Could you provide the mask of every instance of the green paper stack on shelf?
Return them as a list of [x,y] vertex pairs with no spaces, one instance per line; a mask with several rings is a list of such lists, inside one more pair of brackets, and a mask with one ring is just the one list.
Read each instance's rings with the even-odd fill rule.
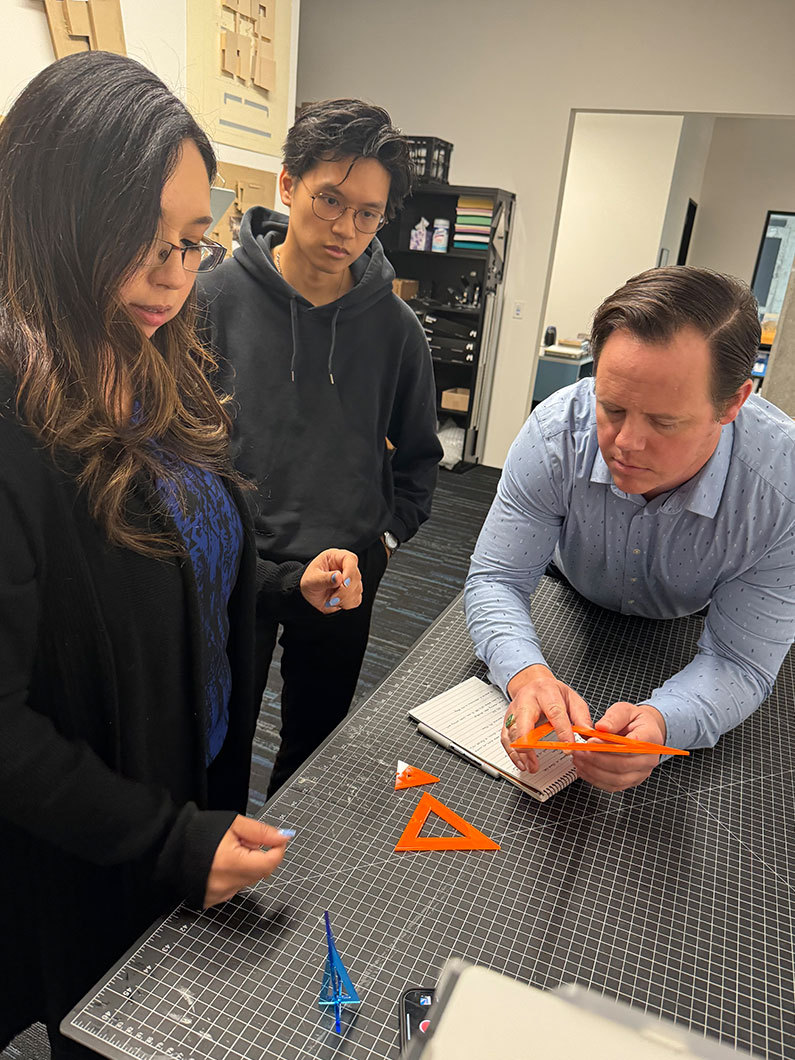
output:
[[458,196],[456,212],[456,221],[452,246],[457,249],[486,251],[489,245],[494,204],[490,198],[479,196]]

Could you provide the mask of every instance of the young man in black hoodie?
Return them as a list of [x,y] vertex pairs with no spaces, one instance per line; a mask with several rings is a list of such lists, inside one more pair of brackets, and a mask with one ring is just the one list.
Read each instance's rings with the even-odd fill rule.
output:
[[258,206],[248,211],[241,224],[239,249],[200,286],[212,344],[221,361],[221,384],[236,397],[235,453],[238,468],[258,485],[255,519],[259,554],[270,560],[308,560],[330,544],[358,553],[364,593],[360,607],[325,616],[307,606],[261,597],[258,602],[257,683],[263,691],[280,625],[283,681],[281,742],[268,793],[275,792],[346,714],[352,700],[367,643],[373,600],[390,555],[428,518],[442,450],[436,436],[435,393],[431,358],[422,328],[410,308],[392,293],[393,271],[375,235],[410,191],[411,169],[407,143],[383,109],[355,100],[334,100],[307,107],[287,135],[279,187],[290,218]]

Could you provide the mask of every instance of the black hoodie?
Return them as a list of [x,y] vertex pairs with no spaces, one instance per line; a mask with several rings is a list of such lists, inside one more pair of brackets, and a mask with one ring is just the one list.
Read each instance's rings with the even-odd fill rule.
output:
[[[220,386],[236,398],[234,450],[237,467],[259,486],[255,524],[260,555],[273,559],[310,559],[328,546],[361,550],[389,529],[402,541],[409,539],[429,516],[442,451],[436,435],[435,392],[431,358],[422,328],[411,309],[391,291],[394,272],[377,238],[352,266],[354,288],[330,304],[316,307],[281,278],[269,251],[286,237],[287,218],[261,206],[245,213],[234,258],[199,279],[199,299],[214,350],[220,359]],[[396,447],[391,459],[384,439]]]

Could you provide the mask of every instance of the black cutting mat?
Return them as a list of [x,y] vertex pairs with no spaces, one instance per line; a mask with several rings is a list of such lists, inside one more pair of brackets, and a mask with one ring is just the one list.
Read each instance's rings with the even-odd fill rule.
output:
[[[781,1059],[795,1057],[793,894],[795,840],[791,823],[795,789],[790,733],[794,685],[791,652],[769,702],[714,749],[664,764],[640,789],[610,796],[578,782],[542,805],[505,782],[494,780],[417,734],[406,713],[411,706],[484,669],[474,658],[457,600],[398,667],[267,809],[267,820],[299,830],[276,877],[208,914],[177,910],[73,1013],[63,1031],[111,1058],[198,1060],[398,1057],[397,1002],[404,988],[432,984],[447,957],[459,956],[540,987],[575,981],[729,1042],[740,1052]],[[585,603],[563,584],[543,579],[532,608],[551,667],[586,697],[597,715],[616,699],[639,701],[692,657],[703,620],[696,618],[659,622],[625,618]],[[392,790],[398,757],[442,777],[429,791],[502,845],[499,852],[393,853],[395,845],[423,789]],[[343,1038],[333,1034],[317,1003],[326,951],[322,914],[328,908],[341,956],[363,1001]]]

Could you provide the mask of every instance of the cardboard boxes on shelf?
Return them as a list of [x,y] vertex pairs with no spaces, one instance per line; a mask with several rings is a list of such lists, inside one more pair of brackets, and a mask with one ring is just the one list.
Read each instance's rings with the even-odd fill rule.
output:
[[442,391],[440,404],[442,409],[450,411],[456,411],[465,412],[469,409],[470,391],[468,388],[450,388]]
[[417,297],[419,286],[419,282],[413,279],[399,278],[395,278],[392,283],[393,292],[399,297],[404,300],[409,300]]

